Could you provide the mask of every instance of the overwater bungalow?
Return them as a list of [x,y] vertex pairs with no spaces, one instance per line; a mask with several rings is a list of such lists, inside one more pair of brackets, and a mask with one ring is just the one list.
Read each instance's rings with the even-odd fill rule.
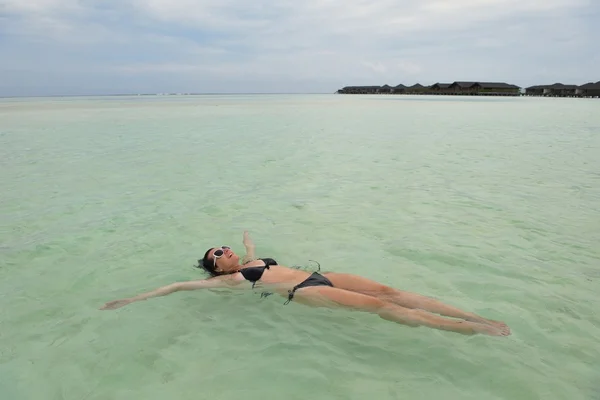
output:
[[520,95],[520,87],[515,85],[501,82],[455,82],[450,85],[449,90],[455,94],[478,95],[502,96],[511,95]]
[[403,90],[402,94],[412,94],[410,95],[419,94],[424,94],[429,88],[429,86],[424,86],[418,83],[415,84],[411,86],[399,85],[398,86],[403,86]]
[[424,86],[418,83],[415,84],[406,88],[405,93],[408,94],[423,94],[427,91],[429,87],[428,86]]
[[525,95],[528,96],[540,96],[544,95],[545,91],[545,86],[541,85],[535,85],[525,89]]
[[451,91],[450,86],[453,84],[449,83],[440,83],[438,82],[428,87],[427,94],[445,95],[449,95]]
[[578,88],[578,85],[565,85],[561,83],[556,83],[545,87],[545,91],[551,96],[556,97],[574,97]]
[[551,97],[600,97],[600,81],[595,83],[591,82],[580,86],[571,84],[556,83],[549,85],[537,85],[529,87],[525,89],[525,95],[528,96]]
[[577,95],[583,97],[585,97],[600,98],[600,81],[599,81],[595,83],[591,82],[580,86],[577,90]]
[[399,84],[393,88],[391,93],[394,94],[403,94],[405,93],[407,88],[406,86],[402,84]]
[[378,93],[389,93],[392,91],[392,87],[390,87],[390,86],[386,84],[384,85],[378,89]]

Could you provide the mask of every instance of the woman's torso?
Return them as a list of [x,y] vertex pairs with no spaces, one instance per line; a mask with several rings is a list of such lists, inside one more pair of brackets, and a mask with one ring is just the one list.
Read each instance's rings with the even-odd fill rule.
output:
[[246,263],[240,272],[248,281],[261,288],[284,291],[286,292],[309,277],[311,273],[304,271],[290,268],[282,265],[267,263],[261,259]]

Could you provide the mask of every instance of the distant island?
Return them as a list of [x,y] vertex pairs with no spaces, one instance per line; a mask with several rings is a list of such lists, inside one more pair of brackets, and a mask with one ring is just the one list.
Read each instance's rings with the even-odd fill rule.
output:
[[383,94],[406,95],[439,95],[482,96],[528,96],[551,97],[577,97],[600,98],[600,81],[595,83],[591,82],[581,85],[577,85],[557,83],[549,85],[539,85],[528,87],[523,91],[521,87],[512,84],[501,82],[467,82],[437,83],[427,86],[422,85],[418,83],[411,86],[406,86],[402,84],[393,87],[386,84],[382,86],[347,86],[336,91],[337,94]]

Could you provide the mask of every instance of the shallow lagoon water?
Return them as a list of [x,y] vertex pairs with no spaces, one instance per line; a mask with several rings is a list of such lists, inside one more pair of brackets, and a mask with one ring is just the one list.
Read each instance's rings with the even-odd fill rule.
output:
[[[0,99],[0,178],[3,185],[0,206],[0,389],[6,399],[261,399],[277,397],[339,399],[600,399],[600,317],[597,310],[600,286],[600,102],[593,99],[477,98],[313,95],[232,95],[208,96]],[[356,273],[402,289],[421,293],[511,325],[510,338],[469,337],[423,328],[411,329],[365,314],[309,308],[272,296],[262,300],[259,292],[202,291],[182,293],[138,303],[111,312],[97,310],[103,303],[176,281],[205,277],[192,266],[209,246],[228,244],[241,252],[242,231],[247,229],[256,243],[259,256],[276,258],[281,264],[311,267],[316,259],[324,270]]]

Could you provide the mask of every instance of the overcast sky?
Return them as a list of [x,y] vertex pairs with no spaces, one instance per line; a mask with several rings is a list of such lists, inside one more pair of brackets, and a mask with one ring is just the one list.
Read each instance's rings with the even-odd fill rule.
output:
[[345,85],[427,84],[460,80],[501,81],[523,86],[556,82],[580,84],[600,79],[600,0],[188,0],[0,0],[0,96],[180,92],[308,92],[331,93]]

